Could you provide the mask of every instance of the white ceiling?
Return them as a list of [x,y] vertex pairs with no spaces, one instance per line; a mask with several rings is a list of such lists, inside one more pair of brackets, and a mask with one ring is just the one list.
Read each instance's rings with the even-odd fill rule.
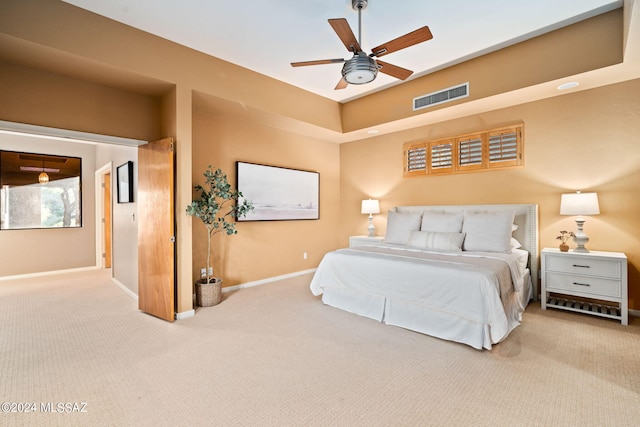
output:
[[[333,64],[292,68],[290,62],[347,57],[351,56],[327,22],[331,18],[346,18],[357,38],[358,32],[358,14],[351,7],[351,0],[65,0],[63,1],[263,74],[339,102],[345,102],[400,83],[397,79],[380,73],[372,84],[352,85],[343,90],[333,90],[341,77],[341,64]],[[431,29],[434,39],[385,56],[384,61],[413,71],[412,79],[543,33],[622,6],[623,0],[430,0],[369,0],[369,5],[362,13],[362,48],[369,53],[371,48],[426,25]]]

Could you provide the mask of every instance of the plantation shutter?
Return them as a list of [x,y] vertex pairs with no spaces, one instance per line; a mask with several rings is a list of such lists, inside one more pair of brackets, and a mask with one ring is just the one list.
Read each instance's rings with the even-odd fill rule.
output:
[[426,174],[427,166],[427,151],[426,144],[422,143],[423,144],[414,144],[406,146],[404,154],[405,162],[404,176],[421,175]]
[[454,146],[453,141],[449,140],[445,141],[441,141],[429,143],[429,164],[428,173],[445,173],[453,171],[454,161],[454,151],[453,153]]
[[442,140],[414,143],[405,143],[403,147],[404,177],[460,173],[504,169],[523,166],[524,160],[523,124],[473,133]]
[[475,135],[458,139],[458,170],[468,170],[479,169],[483,167],[483,143],[483,138],[482,134]]
[[521,165],[522,156],[521,151],[521,128],[510,128],[489,132],[489,167],[501,167],[517,166]]

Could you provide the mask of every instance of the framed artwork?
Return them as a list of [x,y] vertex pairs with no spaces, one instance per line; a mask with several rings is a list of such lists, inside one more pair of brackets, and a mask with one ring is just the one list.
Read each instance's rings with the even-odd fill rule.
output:
[[247,200],[253,203],[254,210],[238,221],[304,220],[319,220],[319,173],[315,172],[243,162],[236,162],[237,182],[237,188],[243,195],[240,201]]
[[117,203],[129,203],[133,202],[133,161],[128,161],[122,165],[117,167]]

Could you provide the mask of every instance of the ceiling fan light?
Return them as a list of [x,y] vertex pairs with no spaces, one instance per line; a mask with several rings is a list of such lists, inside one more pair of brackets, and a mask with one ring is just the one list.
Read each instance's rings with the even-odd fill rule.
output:
[[371,82],[376,78],[378,71],[378,67],[374,59],[363,53],[354,55],[354,57],[347,61],[345,63],[342,70],[342,74],[345,80],[350,84],[365,84]]

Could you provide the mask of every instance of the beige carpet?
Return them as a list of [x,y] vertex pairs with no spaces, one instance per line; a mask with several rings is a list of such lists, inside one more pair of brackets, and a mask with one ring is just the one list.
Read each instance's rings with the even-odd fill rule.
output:
[[[529,305],[522,325],[491,351],[482,351],[378,323],[324,305],[308,291],[309,275],[229,293],[219,306],[198,309],[197,316],[170,324],[139,312],[136,303],[110,281],[107,270],[51,276],[45,279],[26,279],[0,282],[0,401],[30,404],[31,413],[0,413],[0,425],[102,425],[179,426],[190,425],[245,426],[596,426],[640,426],[640,319],[632,318],[628,328],[609,320],[551,310],[542,312],[537,304]],[[61,408],[87,411],[79,413],[45,413],[42,409],[59,409],[58,403],[83,404]]]

